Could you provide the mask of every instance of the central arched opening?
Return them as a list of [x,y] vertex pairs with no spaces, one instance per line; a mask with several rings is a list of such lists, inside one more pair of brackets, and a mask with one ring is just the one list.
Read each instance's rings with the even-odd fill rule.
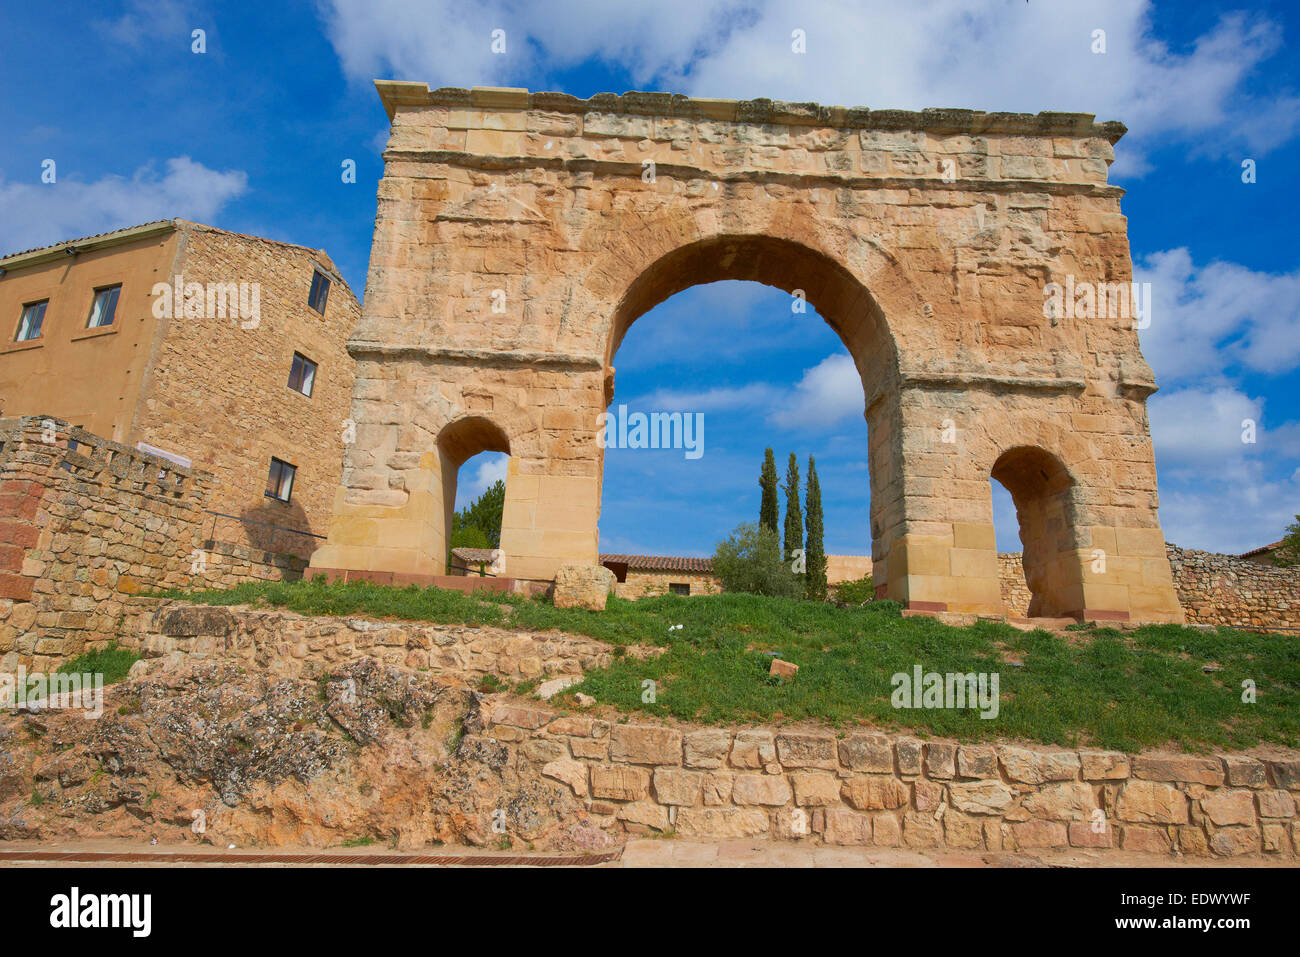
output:
[[[614,420],[638,413],[703,417],[703,445],[694,459],[688,449],[605,448],[602,452],[600,553],[619,560],[647,555],[690,560],[705,557],[740,522],[757,520],[759,493],[757,481],[765,446],[774,448],[781,486],[780,509],[785,516],[788,455],[794,453],[804,507],[809,455],[816,456],[825,520],[828,576],[833,582],[861,578],[872,570],[873,524],[879,529],[888,494],[878,495],[868,476],[893,473],[890,402],[896,379],[896,354],[881,311],[865,287],[848,270],[828,256],[799,243],[765,237],[731,236],[691,243],[662,257],[636,278],[616,308],[608,339],[605,402]],[[697,592],[686,561],[678,573],[657,573],[662,590]]]
[[500,546],[510,450],[509,439],[501,428],[486,417],[471,415],[451,423],[442,430],[437,442],[442,478],[443,527],[446,535],[446,564],[448,572],[455,575],[484,574],[493,563],[494,553]]

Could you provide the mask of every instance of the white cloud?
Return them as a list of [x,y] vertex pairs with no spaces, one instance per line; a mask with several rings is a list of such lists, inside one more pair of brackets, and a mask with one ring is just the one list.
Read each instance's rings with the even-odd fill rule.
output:
[[247,173],[238,170],[218,171],[209,168],[185,155],[166,160],[166,172],[160,176],[153,166],[142,167],[129,178],[111,175],[86,184],[56,169],[57,181],[50,184],[0,181],[0,255],[151,221],[176,217],[210,221],[221,208],[247,190]]
[[493,484],[506,479],[509,457],[506,453],[485,452],[471,458],[462,468],[458,483],[455,508],[458,510],[467,507]]
[[824,428],[832,426],[855,415],[862,418],[864,403],[864,395],[860,376],[851,356],[842,353],[830,355],[812,368],[807,370],[791,392],[771,412],[769,418],[776,425],[786,428]]
[[1150,254],[1135,266],[1135,281],[1150,282],[1154,306],[1150,325],[1139,332],[1143,352],[1157,374],[1157,381],[1176,377],[1219,373],[1229,363],[1237,363],[1251,371],[1270,373],[1287,372],[1300,361],[1300,271],[1283,274],[1257,272],[1235,263],[1215,262],[1196,268],[1186,247]]
[[778,400],[781,391],[772,386],[764,383],[751,383],[740,386],[723,386],[702,390],[661,389],[649,394],[642,399],[629,400],[627,404],[629,411],[674,411],[707,413],[725,411],[760,409],[766,408]]
[[[429,81],[431,85],[528,84],[547,71],[598,58],[629,70],[636,83],[699,96],[804,100],[881,108],[963,107],[993,111],[1080,111],[1126,122],[1133,131],[1121,145],[1121,169],[1132,177],[1150,168],[1143,154],[1172,140],[1211,154],[1243,146],[1259,154],[1295,136],[1300,119],[1295,100],[1285,92],[1263,101],[1241,92],[1247,76],[1283,48],[1280,28],[1262,16],[1227,13],[1183,53],[1152,36],[1152,4],[1143,0],[1094,0],[1088,3],[989,3],[985,0],[889,0],[868,4],[795,0],[669,0],[653,4],[611,4],[601,0],[519,2],[492,0],[472,8],[445,0],[328,0],[322,5],[328,33],[347,74],[358,83],[379,76]],[[506,29],[507,54],[491,54],[491,31]],[[791,32],[805,30],[808,53],[792,53]],[[1106,32],[1106,53],[1092,53],[1094,31]]]
[[[1161,467],[1210,466],[1243,459],[1258,449],[1263,438],[1263,403],[1229,387],[1210,389],[1192,388],[1154,395],[1148,402],[1150,425],[1158,463]],[[1254,445],[1243,442],[1243,420],[1255,422]]]

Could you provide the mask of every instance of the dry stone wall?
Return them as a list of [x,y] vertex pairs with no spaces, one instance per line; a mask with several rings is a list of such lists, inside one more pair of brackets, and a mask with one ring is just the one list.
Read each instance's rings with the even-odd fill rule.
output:
[[1296,798],[1300,788],[1300,756],[1291,751],[1263,758],[1240,755],[1193,756],[1054,749],[997,744],[971,745],[870,732],[832,733],[818,729],[698,727],[616,723],[599,717],[558,713],[499,699],[487,714],[485,729],[465,746],[505,745],[514,760],[544,760],[539,773],[571,790],[603,827],[627,833],[674,832],[685,838],[768,837],[830,844],[1008,850],[1072,848],[1112,848],[1197,857],[1267,854],[1290,858],[1300,852],[1300,821],[1296,821]]
[[1178,596],[1189,622],[1250,628],[1300,629],[1300,568],[1271,567],[1236,557],[1168,545],[1167,550]]
[[299,576],[306,561],[203,540],[203,508],[212,477],[45,417],[0,420],[0,669],[52,670],[70,658],[118,640],[128,643],[147,626],[157,600],[146,597],[146,591],[174,587],[228,587],[242,581],[275,579]]
[[281,675],[319,674],[361,657],[370,657],[386,665],[414,669],[431,668],[460,675],[491,675],[510,681],[579,674],[584,670],[609,666],[612,647],[602,642],[550,632],[532,633],[493,628],[406,622],[379,622],[358,618],[310,618],[287,612],[168,603],[157,609],[137,645],[146,659],[181,652],[192,655],[230,657]]

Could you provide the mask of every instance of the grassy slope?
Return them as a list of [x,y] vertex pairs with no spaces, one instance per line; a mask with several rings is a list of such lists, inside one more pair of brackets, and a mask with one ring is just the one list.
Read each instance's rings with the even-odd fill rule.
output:
[[[901,618],[894,603],[849,607],[736,594],[623,601],[612,597],[605,613],[556,608],[543,601],[483,594],[472,597],[437,589],[392,588],[360,583],[329,585],[303,583],[255,585],[185,596],[207,603],[275,605],[305,614],[351,614],[448,623],[492,624],[531,630],[554,628],[623,645],[641,642],[668,647],[663,656],[645,661],[618,655],[609,669],[590,673],[564,696],[581,691],[620,709],[705,722],[814,719],[841,727],[862,723],[972,740],[1016,737],[1070,746],[1084,744],[1128,750],[1161,745],[1243,747],[1263,742],[1300,745],[1300,648],[1296,638],[1223,629],[1211,633],[1175,626],[1152,626],[1129,632],[1104,629],[1058,636],[988,622],[957,629],[926,618]],[[891,676],[919,665],[936,672],[998,672],[1002,706],[996,719],[982,720],[974,710],[895,710],[891,705]],[[773,651],[802,668],[794,681],[768,678],[770,655]],[[1241,688],[1245,678],[1256,682],[1258,703],[1243,704]],[[658,682],[655,703],[641,701],[644,679]],[[1210,674],[1201,669],[1211,662],[1222,668]]]

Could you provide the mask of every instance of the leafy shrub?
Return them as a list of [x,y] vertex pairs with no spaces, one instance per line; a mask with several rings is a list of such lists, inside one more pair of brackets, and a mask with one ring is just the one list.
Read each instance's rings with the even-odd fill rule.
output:
[[843,604],[858,605],[874,600],[874,583],[871,575],[867,575],[859,579],[842,582],[834,586],[836,600]]
[[780,537],[775,529],[748,523],[737,527],[727,539],[718,545],[713,560],[713,568],[725,591],[742,592],[777,597],[801,597],[803,590],[802,582],[782,558]]

